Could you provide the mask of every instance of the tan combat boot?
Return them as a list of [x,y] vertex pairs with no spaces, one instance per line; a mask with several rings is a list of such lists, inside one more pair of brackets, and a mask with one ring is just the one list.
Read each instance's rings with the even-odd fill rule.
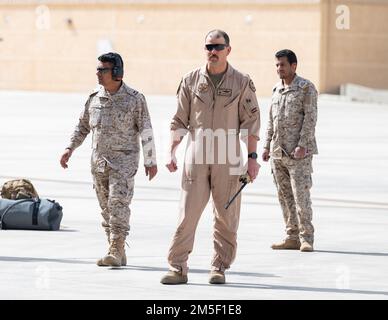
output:
[[212,284],[225,284],[225,273],[219,270],[213,270],[210,272],[209,279],[209,283]]
[[310,252],[314,251],[313,247],[314,246],[306,241],[303,241],[300,247],[300,251],[305,252]]
[[180,272],[172,271],[168,271],[168,273],[164,276],[162,278],[160,282],[163,284],[168,284],[172,285],[181,284],[185,284],[188,282],[188,278],[187,275],[184,275]]
[[[104,258],[109,255],[110,255],[110,251],[108,251],[107,255],[105,257],[98,259],[96,263],[98,266],[105,267],[112,266],[104,263]],[[124,248],[124,253],[121,259],[121,266],[126,266],[127,262],[125,250]]]
[[282,250],[286,249],[291,250],[299,250],[301,245],[299,240],[286,239],[282,242],[277,244],[273,244],[271,247],[272,249],[277,250]]
[[[100,258],[102,259],[98,259],[97,262],[96,262],[99,267],[109,267],[109,265],[103,263],[104,258]],[[126,266],[127,264],[127,257],[125,253],[125,248],[124,250],[124,254],[121,260],[121,266]],[[106,235],[108,239],[108,243],[110,247],[110,232],[106,232]],[[108,250],[107,256],[111,254],[110,253]]]
[[[105,267],[110,266],[105,264],[104,265],[103,260],[105,258],[99,258],[96,263],[98,266]],[[122,257],[121,266],[126,266],[127,262],[125,251],[124,249],[124,255]],[[106,232],[108,243],[110,246],[110,232]],[[107,255],[108,255],[111,253],[108,251]]]
[[119,238],[117,239],[111,240],[110,243],[109,251],[107,255],[101,259],[102,261],[99,260],[97,263],[100,266],[113,266],[117,267],[124,266],[126,265],[125,244],[125,239],[123,238]]

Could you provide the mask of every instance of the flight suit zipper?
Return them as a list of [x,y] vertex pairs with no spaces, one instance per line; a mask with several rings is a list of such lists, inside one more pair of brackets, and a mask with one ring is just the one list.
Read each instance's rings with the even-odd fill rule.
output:
[[[224,80],[226,75],[226,71],[218,84],[216,88],[208,75],[206,75],[206,78],[211,87],[213,94],[212,98],[212,103],[211,107],[212,111],[212,129],[214,132],[214,121],[215,117],[214,116],[216,100],[216,93],[218,88],[220,87]],[[214,149],[213,142],[214,144],[214,140],[212,136],[210,148],[210,149],[212,153]],[[212,134],[214,133],[213,131]]]

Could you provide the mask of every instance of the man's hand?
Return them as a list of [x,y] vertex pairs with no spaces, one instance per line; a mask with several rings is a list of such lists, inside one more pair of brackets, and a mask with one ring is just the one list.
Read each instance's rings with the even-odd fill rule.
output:
[[145,167],[145,172],[146,176],[149,176],[149,181],[153,179],[156,175],[158,170],[157,169],[157,165],[156,165],[149,167]]
[[300,146],[296,147],[293,153],[293,157],[296,159],[302,159],[306,157],[307,153],[307,149],[302,147],[298,147]]
[[64,153],[62,155],[60,159],[60,164],[64,169],[68,168],[67,162],[68,162],[71,156],[73,151],[70,149],[66,149]]
[[248,173],[250,177],[252,182],[255,180],[259,172],[260,166],[257,162],[256,159],[249,158],[248,161]]
[[172,156],[170,162],[166,164],[167,169],[171,172],[173,172],[177,171],[178,167],[177,166],[177,160],[175,156]]
[[262,157],[263,161],[267,162],[270,158],[270,151],[268,149],[264,149],[263,154],[262,152]]

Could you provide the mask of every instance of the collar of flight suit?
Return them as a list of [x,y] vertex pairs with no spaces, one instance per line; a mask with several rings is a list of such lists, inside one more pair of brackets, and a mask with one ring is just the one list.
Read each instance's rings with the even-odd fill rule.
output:
[[[209,73],[208,72],[207,67],[207,63],[200,68],[200,74],[210,81],[211,82]],[[227,77],[232,77],[232,76],[234,73],[234,69],[228,62],[227,65],[227,69],[223,77],[224,80]],[[221,80],[220,85],[222,81],[223,80]]]

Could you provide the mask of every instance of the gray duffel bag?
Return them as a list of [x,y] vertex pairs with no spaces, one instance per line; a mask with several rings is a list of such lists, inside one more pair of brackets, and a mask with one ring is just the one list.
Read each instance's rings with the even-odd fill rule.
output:
[[61,220],[63,215],[61,206],[54,200],[33,198],[31,199],[14,200],[4,199],[0,199],[0,229],[49,230],[59,230]]

